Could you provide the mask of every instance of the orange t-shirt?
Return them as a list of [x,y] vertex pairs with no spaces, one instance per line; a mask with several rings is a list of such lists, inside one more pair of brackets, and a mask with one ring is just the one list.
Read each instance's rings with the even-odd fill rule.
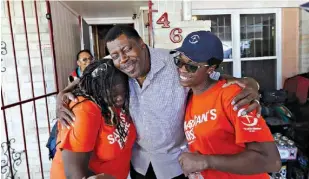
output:
[[[218,83],[200,95],[194,95],[189,99],[186,111],[184,128],[186,137],[189,145],[189,150],[192,152],[199,152],[205,155],[236,154],[242,152],[245,148],[245,143],[252,142],[263,142],[274,141],[271,133],[263,118],[256,118],[256,111],[244,116],[240,115],[244,108],[239,109],[238,111],[234,111],[231,104],[232,100],[241,90],[236,84],[226,88],[221,88],[225,81],[219,81]],[[205,179],[211,178],[222,179],[269,179],[269,177],[266,173],[254,175],[240,175],[208,169],[201,172],[201,173]]]
[[121,122],[125,129],[128,133],[126,138],[124,147],[120,146],[118,131],[115,127],[109,126],[104,122],[104,118],[102,117],[100,108],[93,102],[82,97],[78,97],[79,101],[84,101],[78,104],[72,103],[70,105],[76,118],[74,125],[71,129],[62,128],[61,124],[58,124],[58,128],[59,132],[57,138],[57,143],[60,142],[57,147],[57,151],[52,162],[51,173],[51,179],[65,179],[64,167],[62,159],[62,154],[61,149],[63,149],[75,152],[88,152],[93,151],[92,155],[89,162],[89,167],[95,174],[104,173],[114,176],[118,179],[126,179],[129,173],[132,148],[136,138],[136,130],[131,120],[119,110],[118,113]]

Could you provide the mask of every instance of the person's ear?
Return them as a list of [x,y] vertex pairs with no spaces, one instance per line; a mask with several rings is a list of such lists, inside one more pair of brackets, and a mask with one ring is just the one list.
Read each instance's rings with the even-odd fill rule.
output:
[[211,67],[210,65],[207,71],[207,72],[209,75],[213,73],[215,71],[216,67],[216,65],[212,65]]
[[146,44],[144,43],[142,39],[140,39],[139,42],[139,46],[143,49],[147,48],[146,47]]
[[81,65],[79,60],[77,60],[77,65],[80,66]]

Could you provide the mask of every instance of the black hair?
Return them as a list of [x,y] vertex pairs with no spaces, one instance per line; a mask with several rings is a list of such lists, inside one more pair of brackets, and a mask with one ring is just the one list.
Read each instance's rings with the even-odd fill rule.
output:
[[79,59],[79,55],[84,52],[88,53],[88,55],[89,53],[92,58],[93,56],[90,51],[91,50],[85,49],[83,50],[82,50],[77,53],[76,60],[77,62]]
[[78,85],[72,92],[75,96],[82,96],[96,103],[101,109],[101,113],[104,118],[106,124],[116,126],[119,134],[121,145],[122,143],[124,147],[124,141],[127,135],[127,131],[125,131],[125,125],[121,121],[115,110],[115,103],[113,99],[112,92],[114,86],[120,83],[124,83],[126,91],[126,97],[124,105],[121,111],[129,116],[129,92],[128,77],[123,73],[116,68],[115,68],[111,59],[103,59],[94,61],[88,65],[85,69]]
[[123,34],[127,36],[127,38],[136,40],[140,40],[141,38],[136,30],[132,27],[128,25],[116,25],[110,29],[107,33],[104,40],[105,42],[105,43],[113,41],[121,35]]
[[214,58],[209,59],[207,63],[208,63],[209,66],[216,65],[216,70],[218,68],[223,61],[223,60],[218,59],[213,57]]

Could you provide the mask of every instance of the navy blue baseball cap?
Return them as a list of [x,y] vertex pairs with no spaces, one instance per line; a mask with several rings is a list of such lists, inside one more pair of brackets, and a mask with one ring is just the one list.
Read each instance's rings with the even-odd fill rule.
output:
[[222,43],[220,39],[215,35],[209,31],[196,31],[191,33],[184,39],[184,40],[181,47],[177,48],[178,49],[173,50],[173,52],[177,51],[182,53],[193,61],[198,63],[203,62],[208,62],[208,60],[212,58],[216,58],[217,60],[221,60],[223,61],[224,56]]

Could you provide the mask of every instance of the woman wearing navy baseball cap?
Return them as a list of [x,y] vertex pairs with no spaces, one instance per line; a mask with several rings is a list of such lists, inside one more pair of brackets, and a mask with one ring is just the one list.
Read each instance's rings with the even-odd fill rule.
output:
[[269,179],[268,172],[280,171],[281,163],[279,154],[271,133],[263,118],[256,115],[256,111],[246,114],[246,107],[238,109],[233,107],[232,103],[233,99],[242,89],[237,85],[232,85],[223,89],[226,80],[214,81],[209,76],[220,64],[223,60],[223,52],[222,43],[219,38],[212,33],[207,31],[198,31],[190,34],[186,37],[181,47],[175,50],[179,53],[174,58],[175,64],[178,68],[180,84],[191,88],[192,94],[188,99],[185,118],[184,128],[190,153],[186,152],[182,153],[179,160],[185,175],[197,172],[201,172],[201,177],[206,179],[211,178],[215,178],[226,179],[230,178],[237,179]]

